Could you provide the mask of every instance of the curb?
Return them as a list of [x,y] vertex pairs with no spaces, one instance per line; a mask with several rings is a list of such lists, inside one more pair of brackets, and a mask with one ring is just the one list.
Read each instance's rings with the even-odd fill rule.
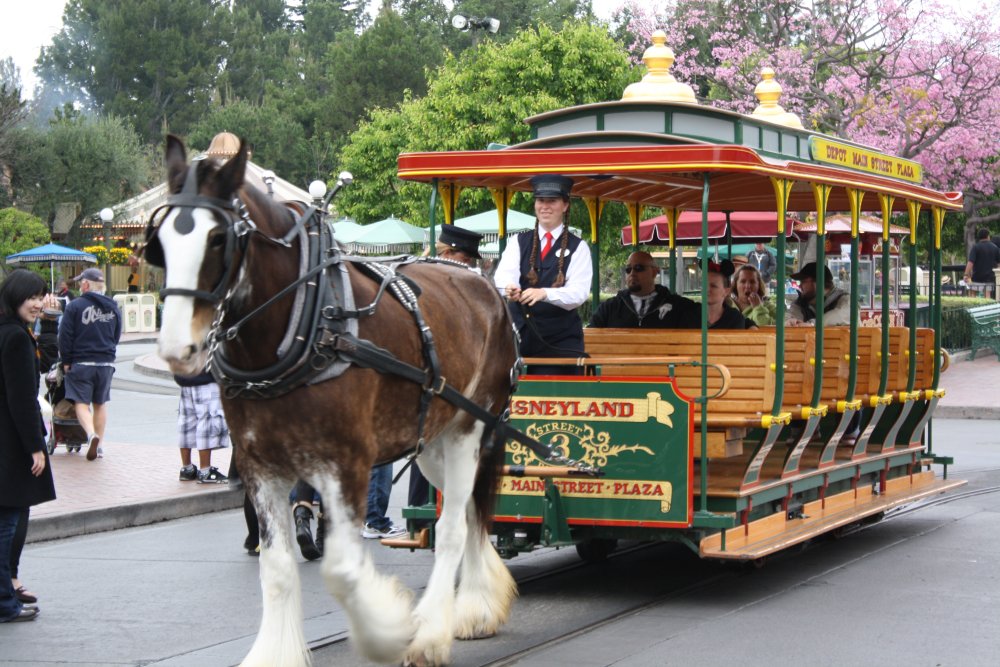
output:
[[136,358],[133,362],[133,370],[139,374],[173,381],[173,374],[165,367],[165,363],[154,353],[150,353]]
[[935,409],[933,414],[933,418],[938,419],[958,419],[981,420],[1000,420],[1000,407],[970,406],[943,406],[939,404]]
[[126,528],[148,525],[165,521],[238,508],[242,507],[244,495],[242,484],[233,488],[209,491],[180,498],[163,498],[135,504],[74,512],[48,517],[30,518],[26,543],[33,543],[80,536]]

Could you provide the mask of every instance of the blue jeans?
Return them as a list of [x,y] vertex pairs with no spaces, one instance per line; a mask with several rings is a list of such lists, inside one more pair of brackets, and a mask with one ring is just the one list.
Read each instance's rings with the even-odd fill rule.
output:
[[371,472],[368,493],[365,523],[376,530],[385,530],[393,523],[386,515],[388,508],[392,482],[392,463],[375,466]]
[[22,604],[16,599],[16,595],[11,582],[11,556],[14,537],[21,509],[19,508],[0,507],[0,622],[7,621],[17,616],[21,612]]

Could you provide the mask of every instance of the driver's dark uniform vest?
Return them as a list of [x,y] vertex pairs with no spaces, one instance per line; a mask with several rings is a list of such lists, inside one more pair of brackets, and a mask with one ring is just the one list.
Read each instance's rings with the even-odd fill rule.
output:
[[[540,302],[530,307],[517,303],[510,303],[509,308],[515,325],[521,337],[520,351],[522,356],[573,357],[582,355],[584,350],[582,324],[576,310],[570,310],[545,302]],[[542,242],[540,238],[536,258],[536,271],[539,278],[537,284],[531,286],[527,277],[529,271],[533,237],[537,232],[533,229],[519,233],[516,237],[520,252],[520,286],[522,290],[534,287],[541,288],[552,287],[558,275],[559,256],[562,246],[562,235],[553,241],[551,249],[543,261],[541,257]],[[568,273],[571,257],[581,243],[580,238],[572,234],[564,226],[563,235],[569,234],[566,248],[567,254],[563,263],[564,276]],[[525,313],[530,319],[530,324],[525,317]]]

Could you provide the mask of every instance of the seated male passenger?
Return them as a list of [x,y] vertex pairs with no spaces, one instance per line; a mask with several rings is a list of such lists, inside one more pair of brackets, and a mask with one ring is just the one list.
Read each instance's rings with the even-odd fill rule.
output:
[[699,308],[697,303],[672,293],[669,289],[654,283],[658,270],[649,252],[636,251],[629,256],[625,267],[626,277],[626,288],[617,293],[613,298],[605,300],[593,314],[589,323],[589,327],[614,328],[686,328],[696,326],[699,321]]
[[[811,325],[815,323],[816,281],[817,267],[815,262],[809,262],[797,273],[792,274],[791,278],[800,281],[800,295],[788,308],[786,315],[786,324],[790,326]],[[824,265],[825,289],[824,312],[823,326],[849,325],[851,304],[849,295],[841,289],[834,287],[833,276],[829,268]]]

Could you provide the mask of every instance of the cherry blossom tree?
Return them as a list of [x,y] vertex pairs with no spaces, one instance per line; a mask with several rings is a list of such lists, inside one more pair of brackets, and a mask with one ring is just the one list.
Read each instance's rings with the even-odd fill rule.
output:
[[667,0],[656,3],[628,1],[620,12],[624,33],[631,36],[633,57],[640,58],[653,30],[663,29],[677,57],[672,72],[712,105],[748,113],[758,103],[752,94],[763,66],[772,66],[783,89],[781,105],[799,115],[806,127],[842,137],[923,163],[928,186],[965,192],[965,240],[971,246],[975,228],[1000,219],[1000,137],[996,120],[1000,111],[1000,0],[947,5],[941,0]]

